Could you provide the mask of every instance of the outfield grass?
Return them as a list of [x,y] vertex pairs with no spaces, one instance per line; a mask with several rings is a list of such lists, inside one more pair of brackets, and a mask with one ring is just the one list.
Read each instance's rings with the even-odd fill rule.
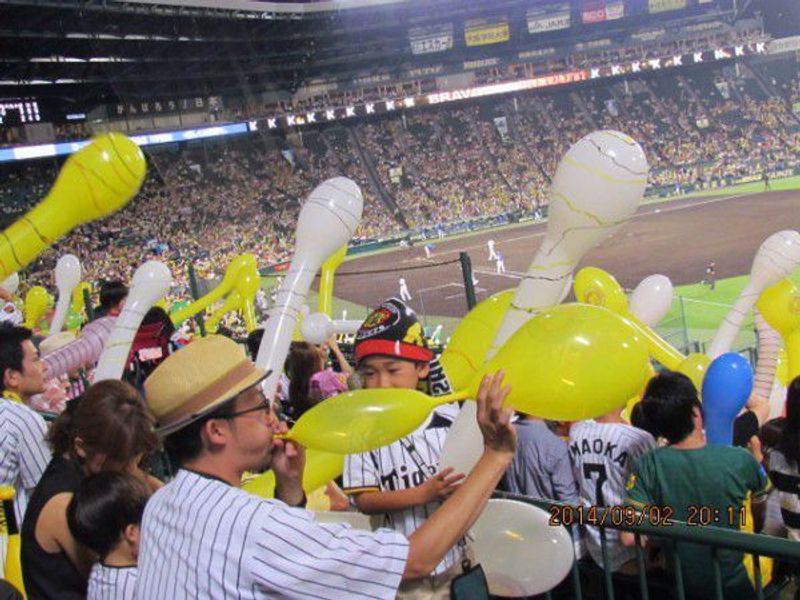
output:
[[[754,182],[726,187],[715,188],[691,193],[681,196],[673,196],[669,199],[675,199],[697,197],[720,195],[741,195],[757,193],[765,191],[764,184],[761,180]],[[780,191],[800,189],[800,176],[779,179],[770,180],[771,191]]]

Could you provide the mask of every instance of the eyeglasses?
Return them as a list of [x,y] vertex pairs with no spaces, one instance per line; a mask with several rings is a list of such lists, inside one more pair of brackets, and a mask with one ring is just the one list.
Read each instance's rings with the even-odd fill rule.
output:
[[254,407],[240,411],[219,416],[218,418],[227,419],[225,420],[236,418],[251,413],[261,411],[269,413],[271,410],[271,404],[261,390],[258,391],[259,395],[261,398],[261,402]]

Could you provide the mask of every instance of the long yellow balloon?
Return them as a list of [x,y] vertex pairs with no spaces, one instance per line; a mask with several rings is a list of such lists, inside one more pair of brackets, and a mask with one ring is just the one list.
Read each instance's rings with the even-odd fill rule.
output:
[[453,389],[461,389],[465,387],[480,368],[515,293],[514,289],[503,291],[493,295],[479,303],[461,320],[453,333],[447,346],[441,356],[441,362]]
[[246,264],[240,271],[240,275],[235,290],[241,299],[237,308],[241,314],[248,332],[253,331],[256,327],[255,301],[256,295],[261,286],[261,276],[256,264]]
[[[308,450],[306,454],[306,461],[303,476],[303,489],[308,494],[342,474],[344,465],[344,455],[313,450]],[[259,496],[267,498],[274,497],[275,479],[273,470],[246,480],[242,486],[244,490]]]
[[73,289],[70,310],[73,312],[80,314],[85,314],[86,310],[83,294],[84,290],[88,291],[91,299],[92,289],[92,285],[88,282],[79,282],[79,284]]
[[21,544],[19,528],[14,511],[14,503],[15,491],[13,487],[5,485],[0,487],[0,501],[2,505],[5,519],[7,536],[6,559],[5,563],[4,578],[18,590],[22,594],[23,598],[27,597],[25,591],[21,565]]
[[241,297],[237,290],[233,290],[226,298],[222,307],[217,310],[211,315],[206,323],[206,327],[209,332],[215,332],[223,316],[232,311],[238,309],[242,302]]
[[784,279],[764,290],[756,305],[758,310],[769,325],[781,335],[788,360],[788,381],[790,382],[800,374],[800,292],[792,281],[788,279]]
[[53,298],[43,286],[33,286],[27,293],[24,301],[25,317],[25,327],[32,329],[38,325],[48,310],[53,306]]
[[91,143],[69,157],[62,168],[54,185],[46,197],[28,213],[8,228],[0,237],[0,281],[27,265],[46,248],[76,226],[108,215],[125,206],[138,191],[144,179],[146,168],[145,158],[138,146],[123,134],[109,133],[92,138]]
[[675,370],[686,358],[659,335],[629,311],[627,298],[621,286],[613,276],[604,270],[594,267],[587,267],[580,270],[575,278],[574,287],[575,295],[579,302],[604,307],[622,316],[631,322],[646,342],[651,355],[660,363],[669,369]]
[[322,264],[320,278],[318,302],[318,311],[332,317],[333,303],[334,276],[336,271],[343,262],[347,253],[348,245],[346,243]]
[[452,394],[435,398],[408,389],[369,389],[344,393],[319,404],[304,414],[286,436],[310,448],[342,454],[358,453],[384,446],[414,431],[435,406],[475,397],[483,375],[505,369],[507,382],[512,389],[507,402],[517,410],[543,418],[559,420],[580,420],[599,416],[623,404],[641,389],[649,373],[649,360],[646,345],[629,321],[604,308],[582,304],[566,304],[543,311],[525,323],[509,340],[496,355],[476,372],[467,388]]
[[257,270],[256,258],[251,254],[242,254],[233,259],[226,270],[221,283],[210,292],[192,303],[174,312],[171,316],[172,322],[176,325],[178,325],[187,319],[204,310],[231,292],[237,284],[241,269],[255,266]]

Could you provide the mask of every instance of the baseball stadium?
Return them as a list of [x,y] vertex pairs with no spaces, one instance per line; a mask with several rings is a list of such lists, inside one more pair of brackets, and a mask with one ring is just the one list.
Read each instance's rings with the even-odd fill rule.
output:
[[0,0],[0,600],[305,599],[788,599],[800,595],[800,451],[800,2],[783,0]]

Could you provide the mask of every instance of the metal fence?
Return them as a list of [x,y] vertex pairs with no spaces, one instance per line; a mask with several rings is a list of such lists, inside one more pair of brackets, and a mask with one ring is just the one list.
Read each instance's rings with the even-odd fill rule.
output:
[[[624,598],[639,598],[646,600],[657,597],[686,600],[687,595],[680,558],[674,546],[680,542],[688,542],[708,548],[712,558],[713,572],[707,575],[713,579],[716,600],[726,600],[719,555],[720,550],[731,550],[752,556],[754,586],[754,598],[761,600],[772,598],[798,597],[786,595],[793,578],[785,576],[764,586],[759,557],[767,557],[782,561],[792,566],[800,566],[800,543],[777,537],[749,533],[712,526],[691,526],[679,521],[671,521],[669,527],[650,524],[648,519],[615,519],[600,528],[601,547],[604,565],[608,563],[608,550],[605,532],[608,528],[633,532],[636,540],[636,575],[627,581],[606,569],[596,569],[603,573],[585,573],[586,566],[575,562],[568,580],[560,588],[568,587],[566,596],[563,589],[546,593],[542,597],[548,599],[566,597],[582,600],[597,597],[586,595],[586,577],[602,576],[602,596],[607,600],[620,600]],[[652,580],[646,568],[645,552],[642,547],[642,536],[660,540],[671,557],[671,568],[665,572],[665,578],[657,582]],[[557,502],[501,492],[496,492],[496,496],[531,504],[548,511],[552,506],[565,506]]]

